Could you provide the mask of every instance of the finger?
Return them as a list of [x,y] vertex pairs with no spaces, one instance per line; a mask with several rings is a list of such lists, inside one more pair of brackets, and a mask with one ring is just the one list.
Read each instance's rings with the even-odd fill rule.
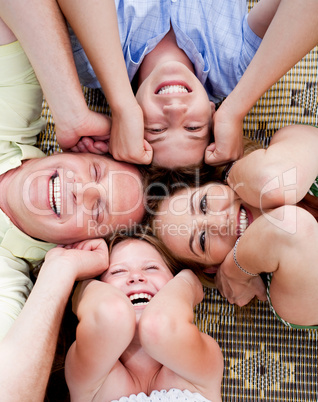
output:
[[95,141],[94,146],[96,150],[97,152],[98,150],[101,154],[105,154],[108,153],[108,148],[109,150],[108,143],[109,142],[103,141]]
[[75,147],[70,148],[70,151],[76,153],[80,153],[80,151],[77,145],[73,146]]
[[79,152],[84,153],[88,153],[87,148],[85,144],[85,139],[87,143],[87,137],[82,137],[80,141],[78,142],[77,146],[79,150]]

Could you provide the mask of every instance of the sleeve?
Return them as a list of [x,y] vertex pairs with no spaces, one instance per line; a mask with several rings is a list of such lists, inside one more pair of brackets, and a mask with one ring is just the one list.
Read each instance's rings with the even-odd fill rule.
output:
[[33,69],[26,55],[18,42],[7,45],[0,46],[0,161],[3,168],[0,172],[1,174],[8,169],[3,162],[9,161],[13,158],[27,159],[32,155],[35,157],[40,157],[44,155],[41,151],[34,146],[36,142],[36,136],[44,127],[45,123],[41,116],[43,95],[42,90],[36,77]]
[[21,311],[30,293],[33,286],[32,282],[29,276],[29,266],[27,262],[22,259],[14,257],[10,252],[2,247],[0,247],[0,342],[9,330]]

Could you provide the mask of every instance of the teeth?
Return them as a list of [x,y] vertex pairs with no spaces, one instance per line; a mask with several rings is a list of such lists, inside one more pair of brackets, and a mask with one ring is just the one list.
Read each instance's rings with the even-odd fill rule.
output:
[[186,87],[181,85],[169,85],[161,88],[158,92],[158,94],[164,94],[181,93],[188,93],[188,91]]
[[244,208],[242,207],[241,207],[239,219],[240,236],[242,236],[243,235],[245,231],[248,226],[248,221],[247,214]]
[[129,297],[131,301],[134,305],[146,305],[152,298],[152,296],[146,293],[139,293],[135,294],[129,296],[131,297]]
[[61,210],[61,190],[60,179],[58,175],[57,174],[53,176],[52,176],[49,182],[49,199],[50,205],[53,211],[59,216],[60,216]]

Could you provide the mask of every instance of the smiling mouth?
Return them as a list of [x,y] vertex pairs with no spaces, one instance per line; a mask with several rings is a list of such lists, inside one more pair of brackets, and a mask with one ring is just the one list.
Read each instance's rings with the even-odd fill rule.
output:
[[150,294],[144,293],[137,293],[129,296],[129,298],[131,302],[134,306],[139,306],[148,304],[152,297]]
[[239,220],[239,236],[242,236],[249,225],[248,216],[247,218],[247,213],[243,206],[240,207]]
[[187,93],[191,92],[188,88],[182,85],[166,85],[162,87],[156,92],[156,94],[161,95],[171,94],[180,93]]
[[53,176],[50,178],[49,185],[49,200],[50,206],[54,213],[59,217],[60,217],[61,209],[61,191],[60,178],[57,172],[55,172]]

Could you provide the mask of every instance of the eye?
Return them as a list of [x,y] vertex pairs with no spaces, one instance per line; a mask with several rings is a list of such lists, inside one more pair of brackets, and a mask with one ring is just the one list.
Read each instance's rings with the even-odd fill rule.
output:
[[207,198],[206,193],[202,198],[200,202],[200,211],[205,215],[207,211]]
[[100,177],[100,166],[95,164],[94,165],[94,173],[95,181],[98,182]]
[[156,270],[160,269],[156,266],[153,265],[148,267],[147,266],[146,270]]
[[165,131],[165,128],[148,128],[147,130],[148,132],[156,134],[161,133]]
[[98,222],[100,217],[101,207],[100,209],[101,202],[100,198],[99,201],[98,199],[94,205],[93,212],[95,220]]
[[206,235],[205,231],[201,233],[199,238],[200,246],[201,249],[204,253],[205,251],[205,235]]
[[116,269],[112,271],[111,270],[110,274],[113,275],[119,274],[125,272],[124,269]]
[[186,128],[186,130],[191,131],[197,131],[201,130],[202,127],[198,126],[189,126],[184,128]]

